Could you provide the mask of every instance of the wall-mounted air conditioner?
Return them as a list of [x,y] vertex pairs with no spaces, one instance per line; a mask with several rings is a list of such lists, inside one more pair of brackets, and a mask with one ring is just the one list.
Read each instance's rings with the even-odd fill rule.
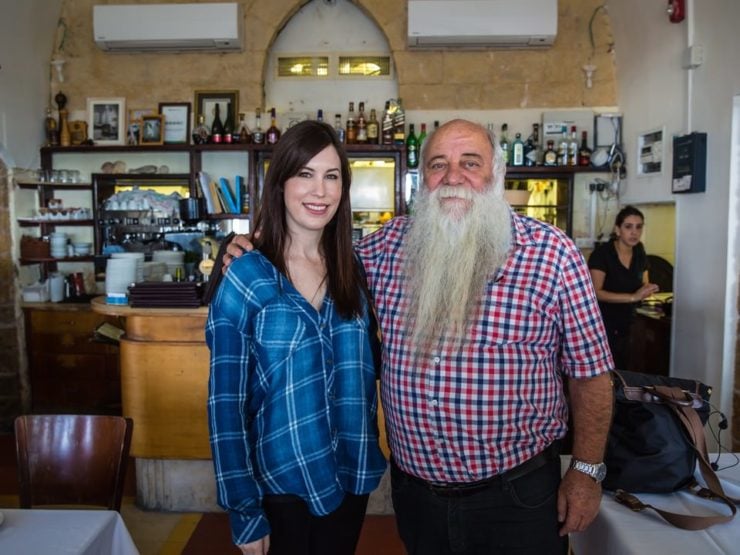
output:
[[557,34],[558,0],[408,0],[408,45],[413,48],[529,48],[546,47],[552,45]]
[[240,3],[188,3],[184,4],[153,4],[97,5],[93,6],[93,26],[95,43],[103,50],[114,52],[168,51],[172,52],[189,51],[237,51],[243,48],[243,24]]

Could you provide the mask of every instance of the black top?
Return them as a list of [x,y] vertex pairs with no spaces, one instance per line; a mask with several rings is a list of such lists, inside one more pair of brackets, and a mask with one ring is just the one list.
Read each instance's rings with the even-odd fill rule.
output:
[[[639,243],[634,247],[630,267],[626,268],[620,261],[615,246],[615,241],[611,240],[596,248],[589,258],[588,265],[590,269],[596,269],[605,272],[604,290],[617,293],[635,293],[643,284],[642,278],[643,274],[648,268],[646,255],[643,244]],[[636,303],[616,303],[598,302],[607,329],[617,329],[625,331],[629,328]]]

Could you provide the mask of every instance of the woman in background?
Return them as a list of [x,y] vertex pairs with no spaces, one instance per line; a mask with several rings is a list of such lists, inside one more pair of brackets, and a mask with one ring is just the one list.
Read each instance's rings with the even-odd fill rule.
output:
[[350,162],[330,125],[307,120],[290,128],[277,143],[267,174],[261,208],[254,227],[261,233],[254,241],[256,250],[244,254],[230,266],[212,301],[205,335],[211,354],[208,411],[210,437],[220,505],[229,511],[233,540],[244,554],[275,555],[353,555],[358,540],[370,491],[376,488],[387,465],[378,445],[376,375],[369,333],[369,307],[362,273],[351,249]]
[[617,214],[614,229],[609,241],[598,247],[591,255],[588,263],[594,286],[608,336],[608,341],[614,357],[616,368],[627,369],[629,358],[629,335],[636,305],[650,295],[658,291],[658,285],[649,282],[647,259],[644,247],[641,240],[644,224],[644,215],[634,206],[626,206]]

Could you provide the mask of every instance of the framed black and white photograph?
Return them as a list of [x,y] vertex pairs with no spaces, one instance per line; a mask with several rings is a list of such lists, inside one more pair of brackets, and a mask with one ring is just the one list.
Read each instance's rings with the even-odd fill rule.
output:
[[216,111],[215,107],[218,105],[221,122],[225,122],[227,115],[230,109],[234,119],[238,113],[238,102],[239,90],[210,90],[208,91],[196,91],[194,105],[194,121],[197,122],[201,114],[205,116],[205,123],[210,130],[212,126]]
[[89,137],[96,145],[125,145],[127,126],[125,104],[125,98],[87,98],[88,131]]
[[163,133],[164,129],[163,120],[163,116],[159,115],[146,115],[141,118],[139,145],[159,145],[163,144]]
[[163,144],[188,144],[190,140],[190,118],[191,102],[175,103],[164,102],[159,104],[159,114],[163,116],[163,123],[164,127],[163,138]]

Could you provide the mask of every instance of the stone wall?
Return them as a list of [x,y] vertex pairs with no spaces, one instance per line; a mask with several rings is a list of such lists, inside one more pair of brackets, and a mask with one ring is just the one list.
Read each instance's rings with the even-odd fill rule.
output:
[[11,236],[10,205],[10,191],[11,181],[8,175],[8,169],[0,158],[0,236],[5,238],[0,244],[0,314],[0,380],[0,432],[11,430],[14,417],[21,413],[20,360],[19,336],[22,332],[16,312],[15,299],[16,290],[13,285],[15,281]]
[[[593,25],[594,49],[590,45],[589,21],[602,0],[559,0],[558,35],[554,47],[542,50],[456,50],[412,51],[406,47],[406,2],[395,0],[355,0],[355,4],[376,22],[388,40],[397,71],[400,96],[409,110],[500,109],[617,106],[615,69],[612,48],[613,39],[608,15],[603,9],[596,12]],[[92,5],[106,3],[99,0],[64,0],[55,45],[55,55],[65,58],[63,90],[68,97],[70,110],[86,110],[87,97],[126,97],[128,108],[156,106],[160,101],[177,102],[192,101],[195,89],[239,89],[239,104],[245,106],[264,105],[263,77],[267,54],[278,33],[306,0],[238,0],[243,6],[246,42],[245,51],[237,53],[127,54],[103,52],[93,44]],[[598,66],[591,89],[585,87],[582,66],[589,62]],[[59,89],[59,83],[52,78],[52,98]]]

